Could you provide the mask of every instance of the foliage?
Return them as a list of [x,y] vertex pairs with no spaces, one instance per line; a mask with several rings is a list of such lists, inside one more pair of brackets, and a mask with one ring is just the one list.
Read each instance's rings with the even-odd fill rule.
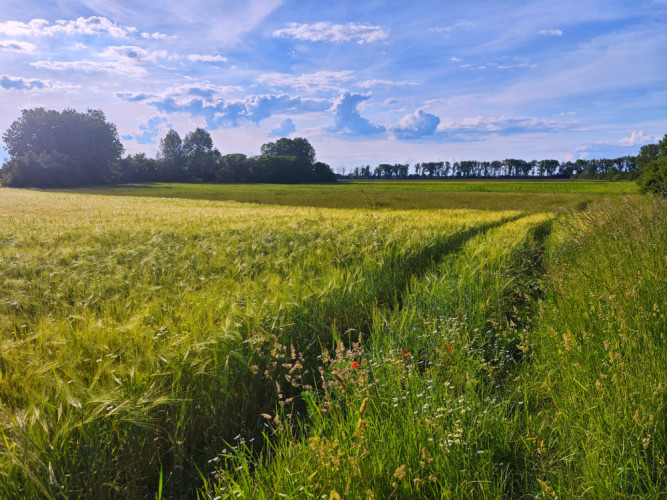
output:
[[638,181],[642,193],[652,193],[667,197],[667,133],[658,144],[650,144],[642,147],[638,159],[638,161],[641,166],[641,174]]
[[315,150],[306,138],[296,138],[292,139],[286,138],[281,138],[274,143],[270,142],[261,146],[261,154],[265,156],[279,156],[284,157],[293,156],[300,160],[310,164],[315,164]]
[[2,136],[11,158],[7,165],[1,170],[3,184],[10,186],[70,186],[108,182],[111,176],[111,169],[118,160],[123,151],[115,125],[107,122],[104,113],[100,110],[89,110],[85,113],[79,113],[71,109],[59,112],[42,108],[22,110],[22,116],[14,122]]

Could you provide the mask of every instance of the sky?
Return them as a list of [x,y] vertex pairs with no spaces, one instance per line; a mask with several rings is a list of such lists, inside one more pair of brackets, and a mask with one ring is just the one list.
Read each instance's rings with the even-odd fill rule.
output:
[[[314,147],[318,158],[339,172],[367,164],[470,160],[501,160],[505,158],[570,160],[635,155],[642,145],[659,141],[667,132],[667,0],[473,0],[469,1],[319,0],[127,0],[0,0],[0,131],[4,132],[25,108],[101,110],[116,127],[127,154],[144,152],[153,158],[170,127],[182,136],[200,126],[208,130],[221,153],[259,154],[261,145],[282,137],[306,137]],[[8,156],[0,149],[0,161]]]

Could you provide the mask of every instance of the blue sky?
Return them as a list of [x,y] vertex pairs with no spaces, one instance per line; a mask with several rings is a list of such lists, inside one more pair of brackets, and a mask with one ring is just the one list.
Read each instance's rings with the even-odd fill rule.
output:
[[0,19],[0,130],[5,131],[24,108],[42,106],[53,110],[99,108],[116,124],[127,153],[145,152],[152,156],[170,127],[182,136],[198,127],[206,127],[221,153],[259,154],[260,145],[280,137],[307,137],[321,159],[337,170],[367,164],[471,159],[486,160],[509,158],[566,160],[636,154],[641,145],[659,140],[667,131],[667,0],[441,1],[202,0],[122,1],[96,0],[2,0]]

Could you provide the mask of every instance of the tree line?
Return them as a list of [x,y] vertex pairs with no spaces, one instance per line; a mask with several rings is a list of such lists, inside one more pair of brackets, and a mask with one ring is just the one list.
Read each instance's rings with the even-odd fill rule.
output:
[[618,180],[634,180],[640,175],[636,156],[625,156],[613,159],[595,159],[560,162],[556,160],[537,160],[527,161],[519,159],[509,159],[494,161],[456,161],[422,162],[414,164],[414,173],[409,173],[409,164],[380,164],[373,168],[369,165],[356,167],[344,177],[356,179],[396,179],[419,178],[435,179],[456,178],[472,179],[477,178],[572,178]]
[[262,145],[260,155],[251,157],[241,154],[222,154],[214,146],[210,133],[200,127],[189,133],[182,139],[176,131],[170,130],[161,141],[157,158],[150,158],[144,153],[122,156],[124,149],[118,137],[116,126],[108,122],[102,110],[89,110],[83,114],[69,108],[61,112],[39,108],[22,111],[21,117],[13,123],[2,137],[10,156],[0,170],[0,182],[3,186],[43,188],[142,182],[289,183],[336,182],[335,175],[327,164],[315,161],[315,150],[306,138],[284,138]]
[[[22,110],[21,117],[12,123],[2,137],[10,156],[0,170],[0,182],[3,186],[24,187],[72,187],[97,184],[153,182],[254,183],[295,183],[336,182],[336,177],[328,164],[317,162],[314,148],[306,138],[284,138],[264,144],[259,155],[250,157],[237,153],[223,155],[213,144],[211,135],[200,127],[182,137],[171,129],[161,141],[157,158],[150,158],[143,153],[122,157],[124,150],[114,124],[107,122],[103,111],[90,109],[84,114],[68,108],[61,112],[39,108]],[[356,179],[397,179],[418,178],[437,179],[460,178],[571,178],[617,180],[637,180],[644,191],[667,193],[667,134],[660,142],[643,146],[637,156],[625,156],[613,159],[581,159],[574,161],[505,159],[496,161],[421,162],[414,165],[414,173],[410,173],[410,164],[380,164],[372,169],[370,165],[355,167],[351,173],[337,177]]]

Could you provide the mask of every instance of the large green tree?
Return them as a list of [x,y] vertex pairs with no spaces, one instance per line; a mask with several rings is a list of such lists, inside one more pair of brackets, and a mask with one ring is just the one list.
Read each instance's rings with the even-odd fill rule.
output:
[[[44,180],[34,179],[34,175],[55,179],[60,177],[58,184],[75,185],[101,183],[109,182],[112,177],[112,167],[120,158],[124,149],[119,140],[116,126],[106,121],[103,111],[89,109],[85,114],[69,108],[61,112],[41,108],[22,110],[22,116],[12,124],[2,137],[11,159],[2,170],[2,184],[16,185],[15,179],[21,178],[23,185],[44,185]],[[29,172],[21,172],[27,165],[32,165]],[[49,171],[49,169],[57,169],[57,174]],[[33,168],[39,163],[41,168]]]
[[219,151],[214,148],[212,139],[210,133],[201,127],[185,135],[182,147],[186,160],[186,167],[188,174],[192,180],[198,181],[209,182],[215,178],[218,161],[220,157]]
[[272,156],[293,156],[301,160],[306,161],[311,164],[314,164],[316,155],[313,147],[306,138],[298,138],[292,139],[286,138],[282,138],[274,142],[270,142],[261,146],[261,155]]

